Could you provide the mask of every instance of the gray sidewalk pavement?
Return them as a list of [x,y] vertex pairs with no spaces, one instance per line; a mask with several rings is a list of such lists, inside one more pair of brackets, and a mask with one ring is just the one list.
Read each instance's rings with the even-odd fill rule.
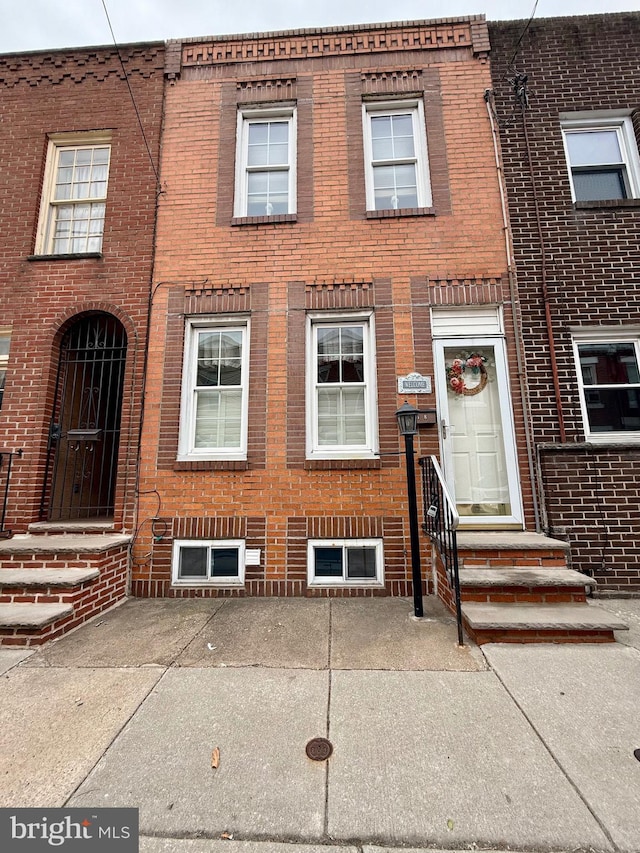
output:
[[[482,849],[536,851],[639,851],[640,847],[640,763],[633,754],[640,746],[640,601],[620,599],[599,602],[632,623],[624,644],[570,646],[456,645],[455,622],[435,599],[425,599],[426,619],[414,621],[410,600],[390,599],[332,599],[132,600],[36,652],[0,650],[0,806],[134,806],[139,808],[142,852],[225,853],[284,853],[338,852],[381,853],[398,848]],[[315,736],[330,739],[334,753],[324,762],[310,761],[304,748]],[[218,767],[211,766],[214,749],[219,753]]]

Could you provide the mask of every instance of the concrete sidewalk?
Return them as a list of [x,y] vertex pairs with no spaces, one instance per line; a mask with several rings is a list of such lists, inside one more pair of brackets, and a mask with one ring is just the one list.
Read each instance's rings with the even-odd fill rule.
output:
[[[217,851],[224,843],[228,853],[287,853],[295,843],[302,853],[348,847],[374,853],[393,848],[634,851],[640,850],[640,763],[633,754],[640,746],[640,632],[629,631],[628,645],[456,647],[455,623],[436,600],[426,599],[426,620],[413,621],[411,601],[390,599],[336,599],[132,600],[34,654],[0,650],[0,806],[135,806],[140,809],[141,851]],[[326,736],[333,745],[333,755],[325,762],[312,762],[304,752],[308,740]],[[640,618],[640,602],[619,600],[600,603],[628,617]],[[219,767],[212,767],[213,750],[219,750]]]

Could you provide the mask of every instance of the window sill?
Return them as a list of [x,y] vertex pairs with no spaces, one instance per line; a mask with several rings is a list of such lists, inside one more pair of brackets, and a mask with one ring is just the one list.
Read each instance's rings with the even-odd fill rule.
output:
[[173,470],[178,471],[206,471],[210,470],[231,471],[243,471],[248,469],[248,464],[247,460],[218,460],[204,459],[202,460],[177,460],[173,465]]
[[640,435],[636,438],[629,437],[618,439],[589,439],[582,441],[563,443],[545,442],[538,445],[540,451],[563,452],[589,452],[631,450],[636,451],[640,450]]
[[297,214],[277,214],[279,215],[265,216],[257,216],[235,217],[231,220],[231,225],[234,226],[261,225],[266,224],[295,223],[297,220]]
[[197,581],[187,581],[181,582],[175,581],[170,585],[174,589],[232,589],[244,588],[244,581],[238,580],[221,579],[214,581],[207,580]]
[[47,254],[40,254],[29,256],[25,259],[28,261],[64,261],[90,259],[103,259],[103,252],[88,252],[86,253]]
[[366,210],[366,219],[391,219],[407,217],[424,216],[436,216],[436,211],[434,207],[421,207],[415,208],[376,210]]
[[307,585],[309,590],[316,589],[385,589],[384,581],[376,580],[367,581],[363,579],[359,581],[346,581],[342,579],[337,579],[334,581],[327,579],[309,581]]
[[379,458],[365,458],[361,459],[353,458],[351,459],[306,459],[303,467],[307,470],[329,470],[370,469],[380,469],[383,461]]
[[632,198],[628,199],[594,200],[574,201],[574,208],[577,210],[600,209],[623,208],[636,208],[640,207],[640,198]]

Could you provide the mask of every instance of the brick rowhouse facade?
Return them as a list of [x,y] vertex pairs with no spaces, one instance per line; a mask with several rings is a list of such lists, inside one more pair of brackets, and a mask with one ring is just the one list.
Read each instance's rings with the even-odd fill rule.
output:
[[[507,360],[516,362],[512,292],[494,141],[483,93],[490,87],[487,28],[483,17],[188,40],[167,44],[165,116],[145,413],[141,452],[139,529],[133,553],[133,593],[142,596],[407,594],[411,592],[406,474],[395,412],[406,397],[398,394],[397,378],[415,371],[436,381],[431,329],[432,308],[456,307],[462,317],[482,307],[503,318]],[[332,323],[368,336],[372,413],[369,425],[376,437],[373,453],[314,453],[309,371],[314,378],[315,328]],[[366,196],[363,109],[419,115],[417,135],[426,131],[431,198],[417,206],[372,210]],[[195,396],[188,382],[221,388],[214,400],[222,400],[225,380],[200,375],[225,366],[204,351],[214,339],[217,347],[229,327],[245,349],[234,370],[248,388],[245,447],[235,456],[190,452],[189,410],[215,397]],[[296,143],[295,207],[252,209],[246,201],[242,135],[252,120]],[[310,542],[316,541],[334,572],[350,542],[383,548],[383,567],[375,582],[309,583]],[[534,524],[520,389],[515,370],[509,377],[524,514],[519,526]],[[223,562],[239,543],[247,548],[245,575],[228,584],[205,575],[216,560]],[[423,426],[417,441],[419,455],[439,454],[438,427]],[[407,397],[417,407],[435,409],[433,393]],[[204,341],[202,350],[190,348],[193,338]],[[429,548],[423,540],[423,559],[428,564]]]
[[[637,141],[640,136],[640,14],[624,14],[533,20],[519,44],[526,21],[490,22],[493,87],[500,133],[521,304],[526,352],[526,368],[536,449],[539,493],[544,526],[550,533],[570,540],[573,567],[596,578],[600,592],[640,593],[640,464],[637,357],[640,328],[640,204],[637,176]],[[625,164],[609,171],[617,177],[626,169],[626,199],[599,193],[599,199],[573,197],[561,123],[567,133],[606,129],[610,140],[617,133]],[[618,372],[599,373],[605,357],[637,365]],[[621,390],[626,414],[618,422],[608,409],[615,409],[621,397],[614,397],[615,383],[632,387]],[[514,93],[517,85],[526,90],[528,105]],[[599,364],[589,373],[589,349]],[[606,356],[601,345],[609,343],[612,354]],[[577,352],[585,357],[581,374]],[[571,165],[583,166],[577,153]],[[553,361],[558,365],[554,382]]]
[[[23,534],[35,522],[75,522],[78,530],[98,520],[109,530],[133,532],[137,463],[156,204],[156,179],[151,160],[158,166],[163,87],[164,44],[148,44],[74,49],[0,56],[0,217],[0,333],[6,358],[6,381],[0,414],[0,449],[4,459],[0,474],[0,498],[4,496],[9,451],[22,451],[14,455],[2,534]],[[75,382],[77,402],[69,404]],[[93,379],[84,365],[93,363]],[[100,420],[97,408],[110,413]]]

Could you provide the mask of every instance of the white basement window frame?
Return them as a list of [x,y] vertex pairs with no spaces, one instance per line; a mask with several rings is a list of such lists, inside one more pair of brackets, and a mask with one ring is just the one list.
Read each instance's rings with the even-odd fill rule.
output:
[[111,132],[91,132],[80,134],[57,134],[49,137],[35,251],[36,255],[90,254],[102,252],[104,234],[111,153]]
[[295,105],[290,104],[269,108],[239,108],[238,113],[237,129],[234,216],[238,218],[251,217],[269,217],[296,213],[297,114]]
[[421,99],[381,102],[375,101],[363,103],[363,119],[365,166],[366,207],[368,211],[413,209],[432,207],[432,198],[423,103]]
[[383,540],[379,538],[353,539],[309,539],[307,553],[308,587],[367,587],[384,588],[384,576]]
[[173,543],[172,566],[172,585],[179,587],[243,587],[245,582],[245,539],[212,540],[176,539]]
[[245,460],[247,455],[248,397],[249,389],[249,319],[245,317],[190,318],[186,319],[178,457],[178,461],[201,460]]

